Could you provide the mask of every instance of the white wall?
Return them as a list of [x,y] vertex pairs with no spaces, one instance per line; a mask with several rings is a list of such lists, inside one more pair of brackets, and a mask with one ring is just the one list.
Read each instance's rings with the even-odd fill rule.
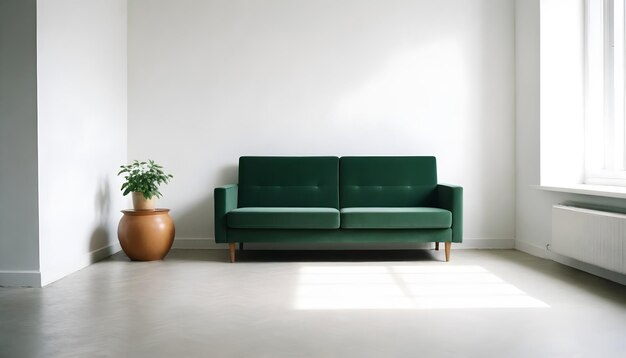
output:
[[0,4],[0,286],[40,286],[38,244],[37,163],[37,93],[36,50],[36,0],[2,0]]
[[626,208],[623,200],[582,195],[551,192],[535,189],[540,182],[540,109],[539,76],[540,70],[539,45],[540,0],[516,0],[515,8],[516,26],[515,32],[516,56],[516,129],[515,133],[516,143],[516,248],[535,255],[556,260],[620,282],[626,282],[626,277],[590,266],[552,253],[547,250],[547,245],[551,243],[551,206],[560,203],[574,203],[599,205]]
[[120,182],[116,175],[118,167],[126,161],[127,76],[126,23],[127,6],[125,0],[41,0],[37,2],[38,98],[39,194],[40,259],[43,285],[77,270],[118,249],[116,230],[120,215],[119,210],[127,206],[118,191]]
[[433,155],[438,157],[440,181],[465,186],[465,239],[496,239],[482,244],[493,247],[513,245],[515,208],[514,101],[514,2],[500,0],[386,1],[250,1],[136,0],[129,3],[129,159],[152,158],[163,164],[176,177],[166,189],[160,206],[171,207],[177,228],[177,238],[213,238],[213,187],[236,181],[236,166],[239,155]]

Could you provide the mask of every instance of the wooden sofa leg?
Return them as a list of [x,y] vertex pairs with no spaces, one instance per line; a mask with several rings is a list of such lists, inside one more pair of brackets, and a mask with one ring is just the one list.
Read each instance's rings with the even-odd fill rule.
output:
[[451,242],[445,242],[445,254],[446,262],[449,262],[450,258],[451,244]]
[[439,242],[435,242],[435,250],[437,250],[438,252],[439,248]]
[[235,262],[235,243],[229,243],[229,250],[230,258],[230,262],[233,263]]

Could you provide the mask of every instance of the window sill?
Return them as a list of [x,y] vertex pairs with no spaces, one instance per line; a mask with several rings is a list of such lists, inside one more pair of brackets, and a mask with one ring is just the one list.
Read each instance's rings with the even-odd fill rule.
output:
[[574,184],[570,185],[549,186],[545,185],[533,185],[533,187],[541,190],[550,191],[570,193],[603,197],[620,198],[626,198],[626,187],[600,185],[578,184]]

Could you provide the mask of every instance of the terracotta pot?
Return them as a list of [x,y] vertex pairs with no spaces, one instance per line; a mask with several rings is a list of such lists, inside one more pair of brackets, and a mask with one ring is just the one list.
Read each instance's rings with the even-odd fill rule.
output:
[[150,261],[163,259],[169,251],[173,243],[175,231],[174,223],[172,219],[169,215],[169,209],[156,209],[151,211],[145,210],[122,210],[123,216],[120,221],[118,228],[118,238],[123,250],[130,259],[136,261]]
[[132,192],[133,208],[136,210],[154,210],[156,206],[156,197],[153,196],[151,199],[146,199],[141,192]]

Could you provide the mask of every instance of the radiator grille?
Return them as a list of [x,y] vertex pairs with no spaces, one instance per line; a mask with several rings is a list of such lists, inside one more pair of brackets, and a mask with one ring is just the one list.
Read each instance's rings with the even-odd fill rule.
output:
[[552,250],[558,254],[613,271],[626,274],[626,214],[560,205],[555,205],[552,209]]

